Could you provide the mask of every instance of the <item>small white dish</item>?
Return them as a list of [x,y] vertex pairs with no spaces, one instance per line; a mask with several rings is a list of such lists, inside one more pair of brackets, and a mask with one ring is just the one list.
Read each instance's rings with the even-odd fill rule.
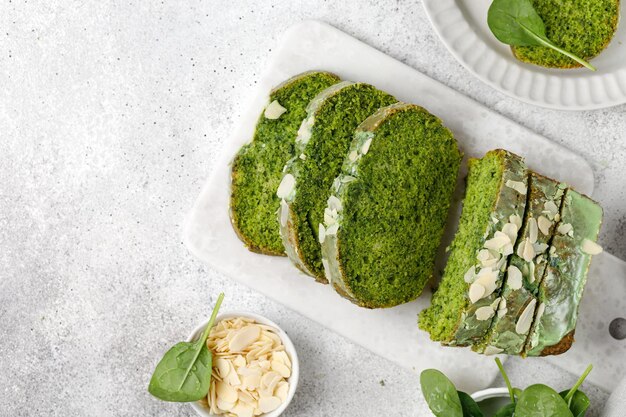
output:
[[[590,62],[597,67],[596,73],[586,69],[551,69],[523,63],[513,57],[509,46],[497,41],[487,25],[487,12],[492,0],[425,0],[423,3],[427,14],[435,30],[446,47],[461,64],[485,83],[498,90],[522,101],[544,107],[562,110],[587,110],[603,108],[626,103],[626,25],[620,24],[609,46]],[[622,15],[626,14],[626,2],[622,1],[620,5]]]
[[485,414],[489,416],[493,415],[505,405],[510,403],[510,399],[508,389],[505,387],[499,387],[497,388],[490,388],[478,391],[472,394],[471,396]]
[[[289,336],[274,322],[260,315],[254,313],[243,311],[233,311],[220,314],[216,317],[216,324],[221,320],[241,317],[253,319],[256,323],[266,325],[274,328],[282,341],[286,352],[289,356],[292,364],[291,375],[287,380],[289,384],[289,389],[286,401],[281,404],[278,408],[268,413],[263,414],[258,417],[277,417],[281,415],[288,406],[292,399],[296,391],[299,379],[299,362],[296,350]],[[199,416],[206,417],[221,417],[211,413],[198,402],[189,403]],[[190,342],[198,338],[207,325],[209,320],[207,319],[196,327],[186,340]]]

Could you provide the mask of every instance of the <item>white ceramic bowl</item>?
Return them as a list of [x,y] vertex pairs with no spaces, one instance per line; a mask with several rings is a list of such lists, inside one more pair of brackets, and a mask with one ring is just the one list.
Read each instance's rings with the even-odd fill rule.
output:
[[470,396],[476,401],[483,412],[487,415],[494,415],[501,407],[510,402],[509,393],[507,387],[501,387],[497,388],[490,388],[475,392]]
[[[277,417],[281,415],[290,403],[294,395],[297,388],[299,377],[299,363],[296,350],[292,342],[286,333],[275,323],[264,317],[257,314],[243,311],[232,311],[219,314],[216,319],[216,324],[223,319],[228,319],[238,317],[243,317],[252,319],[257,323],[270,326],[276,329],[276,333],[282,341],[286,352],[289,356],[292,364],[291,375],[287,380],[289,384],[289,389],[286,401],[276,409],[268,413],[263,414],[259,417]],[[220,417],[212,414],[198,402],[189,403],[197,414],[203,417]],[[195,328],[186,341],[192,341],[199,337],[202,332],[206,327],[209,320],[207,319]]]

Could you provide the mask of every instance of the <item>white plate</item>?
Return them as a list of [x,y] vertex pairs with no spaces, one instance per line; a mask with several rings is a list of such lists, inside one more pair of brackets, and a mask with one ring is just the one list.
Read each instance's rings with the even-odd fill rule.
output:
[[[529,165],[548,175],[567,181],[582,192],[590,194],[593,188],[593,173],[586,161],[574,153],[520,126],[457,92],[326,24],[309,20],[288,30],[274,54],[238,124],[211,176],[202,191],[186,222],[183,239],[193,254],[216,269],[380,355],[408,369],[418,371],[432,367],[440,369],[453,379],[459,388],[472,392],[486,387],[498,373],[492,358],[476,354],[467,349],[444,348],[430,341],[426,333],[418,330],[416,323],[418,312],[429,304],[431,293],[427,291],[416,301],[390,309],[368,310],[357,307],[337,295],[330,287],[316,283],[313,279],[300,273],[286,258],[259,255],[248,251],[234,233],[228,215],[230,161],[241,145],[251,138],[259,115],[267,101],[267,95],[271,88],[292,75],[315,68],[333,71],[344,79],[368,82],[394,95],[401,100],[420,104],[442,118],[444,122],[455,134],[466,156],[481,156],[490,149],[502,147],[525,156]],[[447,231],[447,240],[451,237],[456,226],[452,220]],[[458,199],[453,212],[459,212]]]
[[[585,69],[571,69],[567,70],[549,69],[520,62],[513,57],[509,46],[501,43],[493,35],[487,26],[487,11],[492,0],[424,0],[424,6],[432,24],[442,41],[458,61],[484,82],[506,94],[528,103],[550,108],[565,110],[588,110],[608,107],[626,103],[626,27],[621,23],[610,45],[591,62],[599,69],[595,72]],[[626,1],[621,1],[621,15],[626,14]]]

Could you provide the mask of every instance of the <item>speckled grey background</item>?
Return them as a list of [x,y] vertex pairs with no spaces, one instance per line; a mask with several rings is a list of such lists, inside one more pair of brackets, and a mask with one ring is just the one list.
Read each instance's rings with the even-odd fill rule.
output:
[[[167,346],[184,337],[207,314],[219,290],[227,293],[223,309],[251,309],[278,322],[291,334],[301,356],[301,385],[286,416],[406,416],[427,415],[417,376],[399,368],[223,276],[193,259],[180,242],[181,224],[230,133],[244,102],[282,32],[295,21],[313,18],[324,20],[528,127],[584,155],[596,170],[596,198],[603,204],[607,216],[601,242],[612,253],[626,259],[626,198],[624,169],[626,165],[626,106],[590,112],[572,113],[545,110],[523,104],[487,87],[462,68],[443,47],[430,27],[419,0],[325,1],[321,0],[130,2],[69,1],[11,1],[0,6],[0,416],[119,416],[192,415],[189,406],[162,403],[150,397],[145,388],[154,365]],[[540,380],[564,388],[576,378],[541,361],[513,359],[507,365],[518,386]],[[589,387],[596,416],[607,394]]]

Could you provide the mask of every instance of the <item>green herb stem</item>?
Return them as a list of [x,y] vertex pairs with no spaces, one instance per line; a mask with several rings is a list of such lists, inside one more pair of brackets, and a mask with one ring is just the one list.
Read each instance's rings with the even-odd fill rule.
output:
[[[217,300],[208,324],[197,343],[201,346],[205,344],[211,330],[213,326],[218,312],[224,297],[224,293],[220,293]],[[189,364],[179,385],[178,389],[181,390],[191,372],[193,366],[195,366],[197,360],[202,350],[201,348],[196,349],[193,359]]]
[[595,67],[583,59],[559,47],[546,38],[539,36],[522,23],[519,22],[520,26],[532,37],[538,42],[543,45],[547,47],[551,48],[564,55],[572,59],[592,71],[596,71]]
[[512,386],[507,375],[499,358],[495,357],[495,361],[500,371],[507,386],[511,400],[514,404],[515,402],[515,398]]
[[567,403],[569,408],[571,401],[575,393],[582,384],[583,382],[591,371],[593,367],[594,366],[590,364],[586,369],[578,380],[575,384],[569,391],[565,397],[564,399]]

